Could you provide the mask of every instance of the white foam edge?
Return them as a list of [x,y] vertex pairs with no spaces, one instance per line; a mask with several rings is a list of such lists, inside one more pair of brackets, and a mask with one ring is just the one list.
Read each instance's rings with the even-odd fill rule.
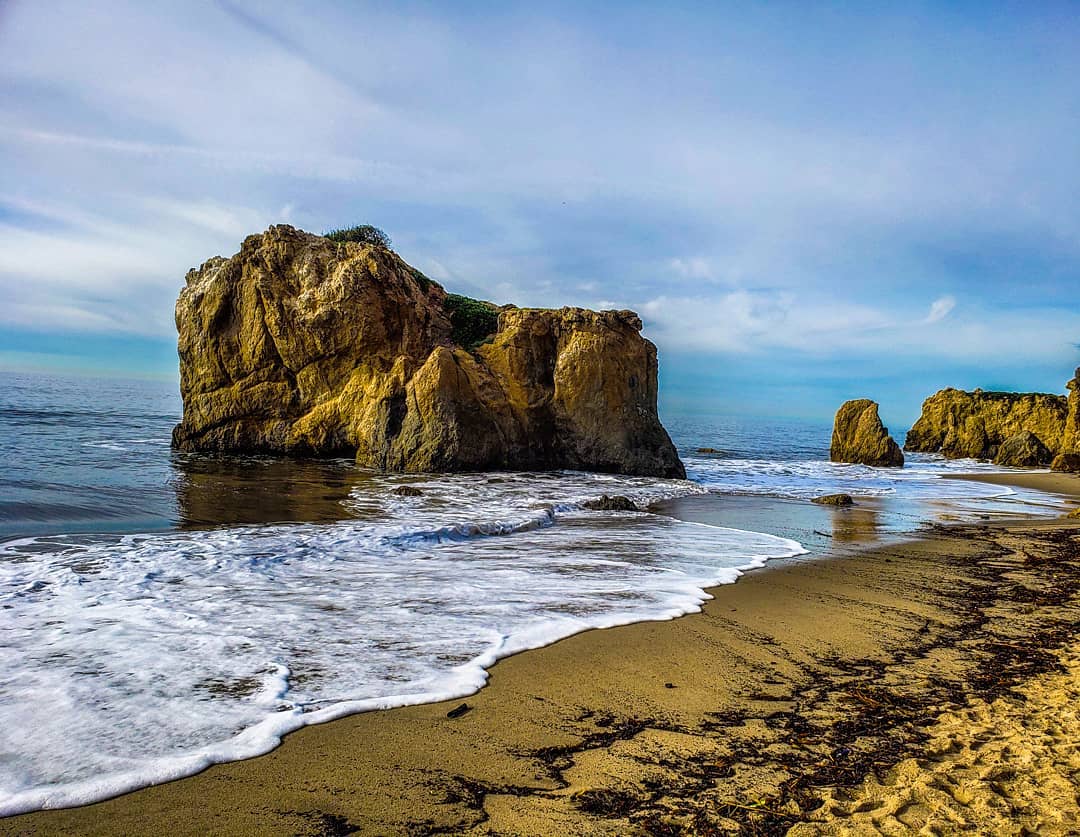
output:
[[[224,742],[218,742],[192,752],[147,760],[142,768],[93,779],[17,792],[0,801],[0,817],[88,805],[154,785],[193,776],[216,764],[245,760],[272,752],[286,735],[302,728],[366,712],[461,699],[478,693],[489,680],[488,669],[500,660],[522,652],[547,646],[583,632],[642,622],[667,621],[701,611],[705,602],[714,598],[702,588],[732,584],[747,571],[763,567],[769,560],[793,557],[809,553],[798,541],[768,534],[778,543],[778,553],[747,555],[745,564],[720,570],[712,578],[683,581],[663,588],[670,593],[670,606],[648,616],[627,611],[592,620],[565,616],[542,627],[504,636],[499,644],[465,664],[452,668],[447,688],[418,693],[357,700],[343,700],[319,710],[304,712],[301,707],[276,712]],[[278,697],[286,691],[288,669],[279,663],[266,684],[259,702],[265,704],[273,691]],[[683,521],[689,525],[740,534],[760,535],[764,533]],[[680,571],[670,570],[672,581],[684,574]]]

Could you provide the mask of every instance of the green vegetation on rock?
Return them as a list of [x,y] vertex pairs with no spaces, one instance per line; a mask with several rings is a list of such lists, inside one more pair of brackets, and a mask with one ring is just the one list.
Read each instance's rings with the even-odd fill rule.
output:
[[391,238],[380,229],[371,225],[359,225],[349,228],[333,230],[326,233],[323,236],[338,243],[351,242],[374,245],[387,249],[391,248]]
[[454,342],[471,351],[484,342],[498,329],[498,310],[489,303],[457,294],[447,294],[443,306],[449,316],[452,328],[451,336]]
[[426,293],[434,282],[418,269],[410,266],[409,270],[412,277],[419,287],[422,292]]

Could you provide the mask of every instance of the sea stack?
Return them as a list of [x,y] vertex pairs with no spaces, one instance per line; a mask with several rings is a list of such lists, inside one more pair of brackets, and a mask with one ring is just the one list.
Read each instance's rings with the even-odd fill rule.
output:
[[836,413],[830,449],[830,459],[835,462],[854,463],[875,466],[900,467],[904,464],[903,453],[879,418],[877,402],[867,399],[858,399],[845,402]]
[[682,478],[686,471],[657,415],[657,356],[655,346],[639,334],[643,323],[634,312],[503,307],[450,294],[384,245],[334,241],[280,224],[245,240],[237,256],[213,258],[188,273],[176,306],[183,414],[172,441],[181,450],[302,455],[354,455],[359,466],[399,472],[562,468]]

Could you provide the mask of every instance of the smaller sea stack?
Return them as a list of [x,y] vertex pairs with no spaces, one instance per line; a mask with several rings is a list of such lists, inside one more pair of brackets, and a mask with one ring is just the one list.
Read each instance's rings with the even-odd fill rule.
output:
[[901,467],[904,463],[903,453],[879,418],[877,402],[867,399],[845,401],[836,414],[830,449],[830,460],[836,462],[851,463],[882,467]]

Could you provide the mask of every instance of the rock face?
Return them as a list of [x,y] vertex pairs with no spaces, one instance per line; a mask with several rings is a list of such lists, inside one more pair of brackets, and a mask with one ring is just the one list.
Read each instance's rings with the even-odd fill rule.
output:
[[1069,394],[1067,400],[1067,410],[1061,448],[1051,466],[1053,470],[1073,472],[1080,472],[1080,368],[1076,368],[1073,379],[1066,384]]
[[1080,454],[1064,453],[1066,454],[1058,454],[1053,460],[1051,464],[1051,470],[1055,471],[1073,473],[1080,473]]
[[355,454],[358,464],[386,471],[423,471],[567,468],[682,478],[686,473],[657,415],[657,359],[654,345],[640,336],[641,321],[633,312],[502,308],[465,300],[495,327],[480,345],[461,345],[453,297],[386,248],[368,244],[338,243],[282,225],[248,238],[233,258],[213,258],[188,274],[176,306],[184,417],[173,433],[173,445],[184,450],[322,455]]
[[999,447],[993,461],[999,465],[1011,467],[1034,467],[1047,464],[1052,460],[1053,454],[1039,439],[1034,433],[1025,430],[1006,439]]
[[970,392],[949,388],[934,394],[924,402],[921,416],[906,436],[905,451],[939,452],[949,458],[966,458],[994,459],[1005,442],[1025,432],[1032,434],[1051,454],[1062,451],[1068,405],[1065,397],[1051,394],[988,392],[977,390]]
[[903,453],[881,422],[878,413],[878,404],[868,399],[860,399],[845,402],[836,413],[830,449],[830,459],[835,462],[857,463],[874,466],[902,466],[904,462]]

